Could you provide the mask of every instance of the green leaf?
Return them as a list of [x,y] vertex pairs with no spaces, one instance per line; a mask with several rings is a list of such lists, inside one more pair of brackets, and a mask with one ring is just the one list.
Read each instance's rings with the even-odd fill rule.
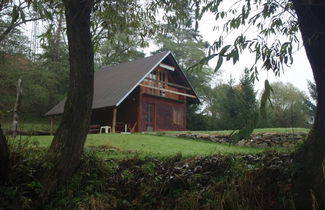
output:
[[227,45],[221,49],[219,53],[219,54],[223,56],[227,50],[231,47],[231,45]]
[[18,6],[14,5],[13,8],[12,13],[11,17],[12,15],[12,23],[16,22],[18,20],[19,16],[19,10]]
[[219,58],[216,66],[214,70],[216,72],[219,70],[223,62],[223,56],[219,55]]
[[271,94],[273,91],[273,90],[270,85],[268,80],[265,80],[264,86],[264,90],[261,98],[261,104],[260,111],[263,118],[266,118],[266,105],[267,101],[269,101],[271,106],[272,106],[271,100],[270,98]]
[[233,53],[233,64],[235,64],[239,59],[239,54],[237,46],[233,51],[232,55]]
[[26,17],[24,12],[23,9],[18,10],[20,11],[20,15],[23,22],[27,21],[26,20],[26,18],[24,17]]

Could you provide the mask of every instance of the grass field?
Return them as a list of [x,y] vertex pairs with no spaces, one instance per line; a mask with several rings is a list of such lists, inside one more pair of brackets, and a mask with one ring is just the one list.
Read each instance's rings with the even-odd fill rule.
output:
[[[208,134],[229,134],[233,131],[226,130],[228,131],[183,131],[175,132],[171,131],[165,132],[153,132],[145,134],[132,134],[128,135],[124,134],[94,134],[88,135],[85,150],[93,150],[100,156],[106,158],[127,158],[136,156],[138,157],[151,156],[164,158],[165,157],[169,157],[177,155],[182,155],[183,157],[198,156],[203,156],[217,154],[245,154],[249,153],[251,154],[265,151],[267,149],[252,148],[213,143],[201,140],[182,139],[172,136],[181,133]],[[253,133],[291,133],[302,132],[307,133],[310,129],[302,128],[268,128],[264,129],[255,129]],[[48,147],[53,137],[51,136],[33,136],[31,137],[24,137],[41,146]],[[21,126],[27,130],[46,130],[47,128],[44,123],[37,124],[33,123],[27,123]]]
[[[147,156],[161,157],[161,158],[174,156],[177,155],[182,155],[183,157],[198,156],[204,156],[216,154],[245,154],[249,153],[251,154],[265,151],[265,149],[242,147],[228,145],[198,140],[183,139],[171,136],[160,136],[145,134],[92,134],[88,136],[86,143],[86,150],[90,150],[94,149],[99,155],[105,158],[120,158],[136,156],[140,157]],[[34,137],[29,137],[31,141],[45,147],[49,146],[53,136],[32,136]]]
[[[44,118],[42,120],[36,119],[38,120],[25,121],[21,121],[18,125],[18,130],[30,132],[31,131],[42,131],[49,132],[50,130],[50,124],[48,119]],[[266,133],[264,132],[273,133],[285,133],[302,132],[306,133],[310,130],[306,128],[258,128],[260,129],[255,129],[253,133]],[[223,130],[219,131],[177,131],[151,132],[148,134],[170,134],[172,135],[182,133],[190,133],[197,134],[195,133],[204,134],[229,134],[233,131],[231,130]],[[11,122],[6,122],[2,123],[2,128],[6,129],[11,128]],[[54,130],[57,129],[60,120],[56,119],[54,123]]]

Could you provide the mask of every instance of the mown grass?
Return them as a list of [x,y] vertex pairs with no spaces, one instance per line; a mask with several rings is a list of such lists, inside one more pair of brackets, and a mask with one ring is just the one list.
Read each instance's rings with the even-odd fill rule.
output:
[[[231,154],[255,154],[270,149],[266,149],[247,147],[242,147],[224,144],[220,144],[201,140],[184,139],[175,137],[172,135],[183,133],[206,134],[222,134],[226,135],[231,133],[232,131],[226,130],[228,131],[181,131],[175,132],[171,131],[163,132],[154,132],[143,134],[94,134],[88,135],[85,150],[95,150],[97,155],[105,159],[126,159],[136,157],[140,158],[148,156],[163,158],[171,157],[176,155],[180,155],[184,157],[199,156],[206,156],[218,154],[224,155]],[[307,133],[310,129],[302,128],[267,128],[263,129],[255,129],[253,133],[291,133],[302,132]],[[51,136],[35,136],[29,137],[34,142],[43,147],[48,147],[53,137]],[[287,151],[287,149],[278,148],[277,151]]]
[[[45,118],[41,119],[29,120],[22,120],[18,125],[18,130],[24,131],[26,132],[39,131],[50,132],[50,123],[49,119]],[[310,129],[306,128],[257,128],[259,129],[254,129],[253,133],[294,133],[299,132],[308,133]],[[232,130],[208,131],[192,131],[188,130],[190,131],[174,131],[152,132],[146,132],[149,134],[167,134],[174,135],[183,133],[204,134],[213,134],[226,135],[230,134],[234,131]],[[11,127],[11,122],[5,121],[6,122],[2,123],[2,128],[6,129],[10,129]],[[54,122],[54,130],[56,130],[59,124],[60,120],[56,119]]]
[[[100,148],[99,156],[106,158],[122,158],[136,156],[140,157],[147,156],[161,157],[161,158],[174,156],[177,155],[181,155],[185,157],[196,156],[204,156],[218,154],[253,154],[265,151],[265,149],[235,146],[215,143],[201,140],[197,140],[183,139],[171,136],[159,136],[144,134],[128,134],[130,135],[122,134],[92,134],[87,136],[86,145],[86,149]],[[49,146],[53,136],[34,136],[29,138],[34,142],[38,142],[39,145],[45,147]]]

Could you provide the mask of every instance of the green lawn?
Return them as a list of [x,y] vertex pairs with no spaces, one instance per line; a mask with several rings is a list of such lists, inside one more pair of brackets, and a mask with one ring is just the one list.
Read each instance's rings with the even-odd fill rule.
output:
[[[100,148],[98,154],[106,158],[117,157],[143,156],[168,157],[180,154],[185,157],[194,156],[203,156],[217,154],[233,154],[256,153],[264,151],[263,149],[243,147],[233,146],[198,140],[183,139],[170,136],[158,136],[146,134],[92,134],[88,136],[86,143],[86,150],[90,150],[94,148]],[[48,146],[52,140],[52,136],[34,136],[29,139],[33,142],[38,142],[40,146]]]
[[[144,157],[142,156],[169,157],[179,154],[185,157],[194,156],[201,156],[217,154],[233,154],[256,153],[267,150],[265,149],[232,146],[223,144],[219,144],[202,140],[181,139],[173,136],[173,135],[181,133],[212,134],[229,134],[233,131],[226,130],[228,131],[186,131],[174,132],[170,131],[166,132],[155,132],[144,134],[94,134],[88,135],[85,150],[94,150],[99,155],[105,158],[125,158],[137,156]],[[302,132],[307,133],[310,129],[302,128],[268,128],[264,129],[255,129],[253,133],[289,133]],[[51,136],[34,136],[32,137],[27,137],[33,142],[37,142],[40,146],[47,147],[50,143],[53,137]],[[33,124],[33,126],[28,126],[29,128],[42,128],[42,123],[38,126],[37,124]]]
[[[21,121],[18,125],[18,130],[27,131],[27,132],[36,131],[42,131],[49,132],[50,130],[50,124],[49,119],[45,118],[41,119],[33,120],[25,120],[27,121],[21,120]],[[266,133],[264,132],[273,133],[285,133],[302,132],[306,133],[310,130],[306,128],[261,128],[259,129],[255,129],[253,133]],[[171,135],[183,133],[204,134],[229,134],[233,131],[231,130],[223,130],[219,131],[177,131],[155,132],[149,132],[149,134],[169,134]],[[4,129],[12,128],[11,127],[11,122],[5,122],[1,124]],[[57,129],[60,120],[56,119],[54,122],[54,129]]]

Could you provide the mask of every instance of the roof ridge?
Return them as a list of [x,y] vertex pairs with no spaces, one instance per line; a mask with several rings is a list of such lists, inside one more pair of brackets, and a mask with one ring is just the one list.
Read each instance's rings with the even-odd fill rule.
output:
[[146,57],[140,58],[133,60],[120,63],[118,63],[114,64],[101,67],[99,70],[103,70],[107,69],[111,67],[115,67],[119,65],[126,65],[132,63],[137,62],[144,59],[149,59],[155,56],[159,56],[157,55],[161,56],[163,54],[168,54],[172,52],[170,51],[162,51],[164,52],[160,52]]

